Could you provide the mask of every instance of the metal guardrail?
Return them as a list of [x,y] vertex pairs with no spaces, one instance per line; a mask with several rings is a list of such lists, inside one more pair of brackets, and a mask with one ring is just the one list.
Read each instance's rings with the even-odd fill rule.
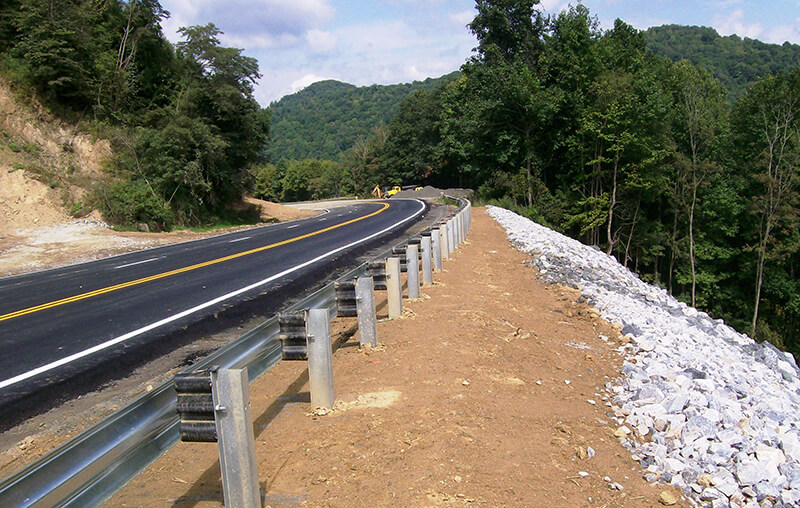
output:
[[[179,441],[179,420],[175,407],[177,397],[173,381],[170,380],[121,409],[0,483],[0,507],[59,506],[82,507],[99,505]],[[247,368],[250,384],[281,360],[281,343],[277,338],[279,331],[277,316],[273,317],[221,348],[201,361],[180,372],[190,372],[209,368],[213,365],[222,368]],[[335,281],[348,281],[367,273],[368,261],[283,310],[289,312],[310,308],[325,308],[331,320],[336,314]],[[407,239],[387,249],[373,259],[379,259],[391,256],[394,247],[407,243]],[[444,196],[459,201],[458,213],[470,204],[467,199]]]

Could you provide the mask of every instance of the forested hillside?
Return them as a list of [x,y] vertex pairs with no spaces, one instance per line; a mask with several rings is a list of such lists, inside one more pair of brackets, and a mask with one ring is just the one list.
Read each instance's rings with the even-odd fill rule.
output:
[[346,153],[341,163],[305,161],[266,166],[260,173],[259,188],[265,195],[280,195],[282,182],[311,196],[335,182],[338,189],[366,193],[374,184],[413,183],[476,188],[480,200],[502,205],[602,249],[649,281],[666,288],[675,296],[726,321],[757,338],[800,353],[800,213],[800,66],[772,75],[754,64],[760,78],[732,102],[725,86],[706,69],[687,60],[673,61],[649,50],[646,35],[618,19],[611,30],[603,30],[585,6],[579,5],[554,16],[543,16],[532,0],[477,0],[477,15],[469,27],[479,40],[478,52],[462,66],[460,77],[432,91],[417,91],[402,102],[396,116]]
[[92,185],[88,197],[110,222],[127,225],[146,223],[150,228],[165,229],[175,224],[191,224],[217,221],[251,184],[250,166],[261,159],[269,131],[269,111],[261,109],[253,97],[253,85],[260,76],[257,62],[238,49],[220,46],[220,31],[212,24],[182,28],[183,40],[174,46],[162,34],[160,23],[169,15],[156,0],[114,0],[99,2],[80,0],[7,0],[0,4],[0,71],[22,98],[33,94],[64,119],[78,124],[86,131],[110,140],[114,155],[106,164],[104,178]]
[[339,155],[353,146],[357,140],[368,137],[376,126],[389,121],[397,112],[399,103],[413,92],[419,90],[433,90],[445,82],[455,79],[459,73],[455,72],[444,76],[411,83],[392,85],[376,85],[360,87],[332,80],[317,82],[298,92],[284,97],[270,105],[272,112],[272,122],[271,141],[267,152],[271,160],[276,162],[283,158],[290,159],[320,159],[335,160]]
[[707,70],[728,89],[731,101],[743,95],[747,87],[761,77],[792,69],[800,64],[800,45],[786,42],[782,45],[764,43],[758,40],[747,38],[743,39],[735,35],[721,37],[713,28],[691,26],[666,25],[650,28],[644,32],[648,45],[656,54],[664,56],[674,61],[685,59]]

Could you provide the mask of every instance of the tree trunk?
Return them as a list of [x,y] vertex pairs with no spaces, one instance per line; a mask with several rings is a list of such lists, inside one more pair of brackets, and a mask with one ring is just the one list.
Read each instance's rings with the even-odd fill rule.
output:
[[675,205],[673,217],[673,225],[671,238],[670,255],[670,259],[668,271],[668,279],[667,288],[670,295],[673,295],[673,282],[675,261],[677,256],[678,217],[678,211],[680,207],[678,203],[679,199],[679,184],[676,180],[674,193],[676,202]]
[[612,226],[614,210],[616,204],[617,182],[619,156],[615,156],[612,186],[611,200],[609,205],[608,220],[607,231],[608,245],[606,254],[611,255],[615,243],[612,234]]
[[527,205],[529,208],[533,206],[532,199],[532,195],[533,191],[532,186],[531,161],[530,155],[528,155],[526,162],[526,173],[527,193],[526,198],[527,196]]
[[756,290],[754,306],[754,312],[751,325],[751,338],[755,339],[756,335],[761,292],[763,281],[763,275],[765,264],[767,247],[771,233],[770,217],[766,217],[767,223],[764,231],[764,235],[760,242],[758,256],[756,280]]
[[765,248],[761,247],[759,251],[759,255],[757,267],[756,284],[756,290],[754,306],[754,312],[751,327],[751,338],[755,339],[756,337],[757,324],[759,309],[761,288],[762,288],[764,264],[765,264]]
[[694,246],[693,224],[696,204],[697,185],[696,180],[693,181],[692,196],[689,218],[689,228],[690,250],[691,280],[691,304],[694,308],[696,304],[696,270]]
[[[637,203],[630,231],[628,240],[626,243],[623,266],[628,267],[629,253],[630,247],[634,233],[638,218],[638,213],[640,208],[641,198],[641,193],[637,199]],[[638,260],[637,262],[637,272],[638,270]]]

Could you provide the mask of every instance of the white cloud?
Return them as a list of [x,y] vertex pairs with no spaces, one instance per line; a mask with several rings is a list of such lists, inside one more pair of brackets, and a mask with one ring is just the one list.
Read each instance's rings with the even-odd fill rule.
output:
[[310,29],[318,27],[332,18],[335,12],[333,7],[329,5],[329,0],[293,0],[289,3],[282,0],[228,0],[221,2],[214,0],[163,0],[162,5],[172,14],[171,19],[164,23],[164,32],[172,40],[176,29],[181,26],[201,24],[212,22],[223,31],[243,39],[249,36],[267,35],[273,37],[278,37],[288,35],[301,36]]
[[463,28],[473,20],[476,14],[475,10],[466,10],[455,13],[448,15],[451,22]]
[[563,0],[542,0],[539,4],[543,10],[552,13],[557,13],[567,7],[570,2]]
[[310,48],[317,53],[328,53],[336,49],[338,40],[337,36],[330,32],[315,29],[311,29],[305,34],[305,38]]
[[164,31],[172,41],[178,39],[173,33],[178,27],[213,22],[225,33],[221,37],[223,45],[244,48],[246,54],[257,58],[262,76],[253,93],[262,106],[323,79],[335,79],[359,86],[405,82],[439,76],[460,68],[477,42],[465,26],[474,18],[473,0],[378,0],[383,6],[377,10],[381,15],[352,15],[352,6],[340,7],[342,15],[333,10],[334,0],[230,0],[224,2],[210,0],[162,0],[163,6],[173,14],[164,25]]
[[796,18],[794,25],[780,25],[771,28],[764,33],[764,40],[771,43],[782,44],[786,41],[797,44],[800,44],[800,18]]
[[720,34],[725,35],[735,34],[741,37],[758,38],[764,31],[763,26],[759,23],[752,23],[748,24],[744,22],[744,13],[741,8],[737,8],[727,16],[717,15],[713,18],[712,25]]
[[307,74],[292,82],[290,86],[292,93],[296,92],[316,82],[322,81],[328,79],[332,79],[312,74]]
[[246,49],[250,52],[262,49],[284,49],[294,47],[303,40],[299,37],[292,34],[281,34],[273,35],[268,33],[252,35],[240,35],[227,33],[221,36],[221,41],[223,45]]

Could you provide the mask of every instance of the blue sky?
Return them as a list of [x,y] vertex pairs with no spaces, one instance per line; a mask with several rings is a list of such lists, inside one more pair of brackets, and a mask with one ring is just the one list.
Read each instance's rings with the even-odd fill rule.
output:
[[[173,16],[163,24],[165,35],[174,42],[178,39],[176,31],[178,27],[213,22],[224,32],[222,44],[246,49],[245,53],[258,59],[263,76],[256,90],[256,97],[264,107],[272,101],[322,79],[334,79],[358,85],[399,83],[439,76],[457,69],[470,55],[476,43],[465,25],[474,17],[474,1],[470,0],[189,0],[162,0],[162,4]],[[800,44],[800,0],[584,0],[585,4],[605,29],[613,26],[614,19],[620,18],[640,29],[666,24],[704,25],[713,27],[723,35],[735,34],[774,43],[788,41]],[[541,5],[546,12],[556,13],[570,2],[559,0],[542,0]]]

